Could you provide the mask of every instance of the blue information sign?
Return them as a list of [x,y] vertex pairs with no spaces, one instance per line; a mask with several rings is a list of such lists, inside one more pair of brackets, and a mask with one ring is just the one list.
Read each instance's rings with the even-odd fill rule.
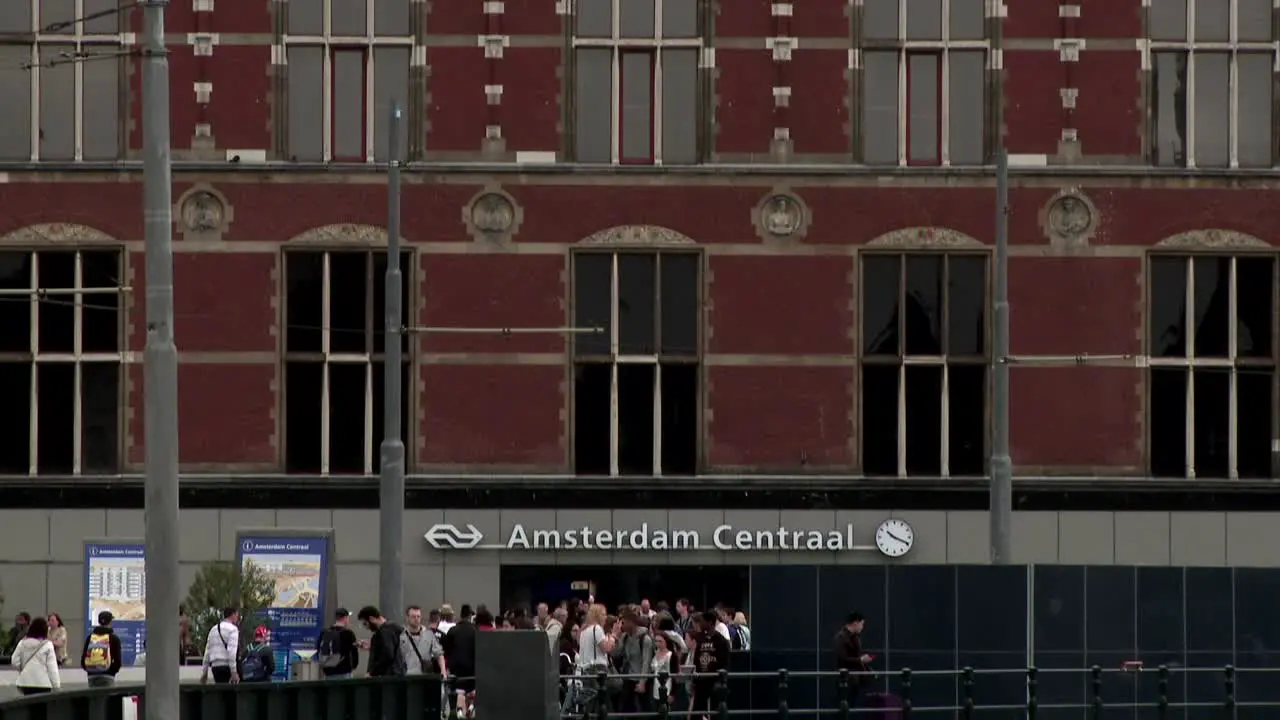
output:
[[275,679],[287,679],[290,661],[296,652],[314,650],[316,641],[325,626],[325,593],[328,565],[328,539],[323,537],[248,537],[240,537],[238,548],[238,561],[241,567],[251,562],[266,573],[274,583],[275,597],[267,611],[270,621],[270,639],[276,662]]
[[112,627],[121,642],[121,662],[124,667],[133,665],[138,655],[145,652],[146,590],[146,573],[143,544],[85,543],[86,624],[91,630],[101,612],[108,611],[113,615]]

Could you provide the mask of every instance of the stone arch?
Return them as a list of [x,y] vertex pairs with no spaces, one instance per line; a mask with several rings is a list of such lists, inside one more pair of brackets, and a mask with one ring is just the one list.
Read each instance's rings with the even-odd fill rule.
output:
[[881,235],[867,244],[868,248],[882,249],[905,248],[981,248],[986,246],[971,236],[949,228],[924,226],[898,229]]
[[652,225],[624,225],[601,230],[581,240],[578,244],[588,246],[690,246],[698,244],[692,239],[683,234],[665,227]]
[[102,231],[87,225],[72,223],[45,223],[29,225],[0,236],[0,244],[40,246],[66,244],[98,244],[119,243],[117,239]]
[[358,246],[386,246],[388,242],[388,234],[385,228],[366,224],[346,223],[338,223],[311,228],[288,240],[288,244],[339,246],[347,245]]
[[1224,229],[1203,229],[1183,232],[1167,237],[1159,242],[1155,247],[1166,250],[1212,250],[1235,249],[1271,249],[1269,244],[1254,236],[1237,231]]

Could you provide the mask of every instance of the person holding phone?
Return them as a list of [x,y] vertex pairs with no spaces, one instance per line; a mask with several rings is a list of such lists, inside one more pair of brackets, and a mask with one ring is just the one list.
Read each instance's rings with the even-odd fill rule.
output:
[[865,617],[856,611],[849,614],[844,625],[835,638],[835,652],[837,669],[850,671],[849,700],[851,707],[856,707],[860,690],[870,683],[870,665],[875,657],[862,649],[861,634],[865,625]]

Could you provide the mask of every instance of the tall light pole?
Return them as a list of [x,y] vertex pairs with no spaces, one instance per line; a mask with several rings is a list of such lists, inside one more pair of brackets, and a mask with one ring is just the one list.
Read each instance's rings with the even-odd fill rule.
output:
[[[998,85],[993,94],[996,147],[996,248],[992,316],[994,325],[991,376],[992,387],[993,437],[990,462],[989,513],[990,559],[993,564],[1008,564],[1012,562],[1012,462],[1009,445],[1009,369],[1010,347],[1008,285],[1008,157],[1004,139],[1004,80],[1002,67],[997,75]],[[1001,17],[996,30],[996,45],[1002,48],[1004,36]]]
[[401,210],[400,145],[401,108],[393,101],[389,119],[388,154],[388,250],[385,289],[384,437],[380,449],[380,585],[379,602],[383,613],[400,613],[403,597],[402,542],[405,505],[405,448],[401,431],[403,292],[403,275],[400,265]]
[[145,436],[145,535],[147,664],[145,706],[145,720],[173,720],[179,717],[179,667],[180,663],[178,557],[179,486],[177,353],[174,336],[169,81],[164,19],[167,0],[143,0],[144,26],[142,95],[146,307],[146,340],[144,356]]

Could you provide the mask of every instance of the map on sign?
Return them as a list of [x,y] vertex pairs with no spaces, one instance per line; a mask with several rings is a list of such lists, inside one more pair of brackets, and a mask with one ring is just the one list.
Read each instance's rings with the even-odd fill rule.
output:
[[321,594],[321,569],[322,561],[320,555],[295,555],[245,554],[245,561],[250,562],[262,569],[273,581],[275,588],[275,598],[271,608],[318,608]]

